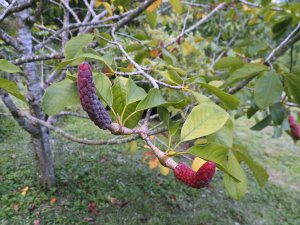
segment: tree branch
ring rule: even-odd
[[[25,3],[15,5],[14,7],[10,8],[3,17],[1,16],[0,22],[6,18],[8,16],[13,13],[22,11],[23,10],[29,7],[34,3],[37,1],[35,0],[28,0],[24,2]]]
[[[25,63],[37,61],[49,60],[58,59],[63,59],[64,57],[64,55],[60,53],[54,53],[50,54],[38,55],[24,56],[22,57],[11,61],[12,63],[16,65],[20,65]]]
[[[300,32],[297,31],[300,29],[300,22],[299,22],[295,29],[274,49],[273,50],[267,57],[265,61],[268,63],[275,60],[280,56],[285,53],[286,50],[290,48],[293,44],[300,40]],[[296,34],[294,37],[292,36],[295,34]]]
[[[36,123],[46,127],[65,138],[72,141],[83,144],[92,145],[109,145],[125,143],[135,140],[140,138],[139,135],[133,135],[129,137],[116,139],[117,140],[92,140],[84,138],[83,139],[72,135],[72,134],[66,132],[59,128],[52,125],[45,121],[38,119],[37,118],[32,116],[26,112],[18,112],[21,116],[25,117],[34,123]],[[165,128],[160,128],[149,132],[149,135],[152,135],[164,132],[168,129]]]
[[[190,32],[194,31],[196,29],[201,25],[205,23],[211,17],[217,12],[223,8],[226,4],[227,3],[221,3],[216,7],[208,14],[203,18],[193,25],[187,29],[183,31],[176,37],[171,41],[164,46],[165,47],[167,47],[171,45],[176,42],[177,42],[177,40]]]
[[[22,116],[20,116],[19,111],[19,110],[11,98],[8,93],[1,89],[0,88],[0,92],[1,98],[3,102],[10,112],[13,117],[21,127],[34,136],[38,136],[39,134],[39,130],[31,124]]]
[[[9,45],[16,49],[18,51],[22,50],[22,46],[20,42],[19,41],[8,34],[6,32],[0,28],[0,38],[3,39],[4,42]]]
[[[145,2],[140,5],[140,6],[133,10],[132,11],[132,12],[118,22],[114,25],[114,30],[116,31],[125,25],[126,25],[140,14],[149,6],[154,2],[157,0],[146,0]]]

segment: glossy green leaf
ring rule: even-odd
[[[77,36],[70,39],[66,44],[64,50],[64,54],[67,60],[68,59],[72,59],[76,57],[76,55],[82,51],[82,49],[92,42],[94,37],[92,34],[84,34]]]
[[[228,119],[229,117],[228,113],[218,106],[214,104],[210,103],[203,103],[193,108],[182,127],[181,134],[181,140],[184,141],[192,140],[201,137],[211,134],[222,128]]]
[[[268,67],[264,65],[255,63],[248,63],[246,64],[245,64],[240,68],[234,71],[229,77],[226,81],[226,85],[231,85],[231,84],[239,81],[245,79],[258,75],[261,72],[268,70]]]
[[[269,178],[267,171],[260,165],[255,161],[253,160],[248,151],[246,148],[240,145],[235,144],[232,148],[233,152],[240,162],[245,162],[248,166],[249,167],[260,186],[263,186],[268,180],[268,176]]]
[[[283,87],[281,82],[277,74],[273,72],[266,72],[268,73],[264,73],[261,77],[259,77],[255,83],[254,90],[254,99],[256,103],[256,104],[259,108],[264,109],[274,103],[279,102],[283,91]]]
[[[249,129],[257,131],[259,131],[263,129],[269,125],[270,125],[270,124],[272,120],[271,115],[269,115],[267,116],[259,122]]]
[[[113,102],[112,87],[111,81],[110,81],[108,77],[101,73],[94,73],[94,77],[96,92],[99,98],[100,97],[107,105],[112,106]]]
[[[23,101],[24,102],[26,102],[26,98],[18,89],[17,84],[11,81],[6,79],[0,78],[0,88],[4,90],[8,93]]]
[[[139,103],[137,107],[137,111],[143,110],[156,107],[162,105],[166,102],[158,89],[152,88],[148,93],[146,97]]]
[[[174,85],[183,85],[183,80],[178,74],[175,70],[171,70],[167,71],[161,71],[160,73],[164,79],[166,83]]]
[[[235,96],[227,93],[214,86],[204,83],[200,83],[200,85],[204,87],[217,96],[221,101],[227,109],[235,109],[239,106],[240,102],[238,98]]]
[[[58,113],[63,110],[65,106],[71,106],[79,104],[80,102],[77,89],[77,83],[73,82],[68,79],[63,80],[63,81],[53,84],[47,88],[43,97],[42,102],[42,107],[44,112],[49,115],[53,115]]]
[[[247,190],[247,180],[245,172],[243,170],[240,165],[238,161],[231,150],[228,153],[227,170],[235,176],[240,180],[240,182],[236,182],[232,177],[226,174],[224,174],[224,182],[225,188],[230,196],[235,199],[238,200],[242,198],[245,194]]]
[[[275,125],[279,125],[283,122],[285,115],[285,110],[286,112],[285,108],[281,102],[280,102],[273,104],[270,108],[272,121],[273,121]]]
[[[288,74],[284,76],[285,81],[288,89],[289,94],[291,95],[296,103],[300,104],[300,76],[299,76],[292,74]]]
[[[0,59],[0,70],[8,73],[15,73],[22,72],[22,71],[19,66],[17,66],[8,61],[4,59]]]
[[[245,64],[243,60],[239,58],[235,57],[223,57],[214,65],[214,69],[217,70],[222,70],[234,68],[238,68],[243,66]]]
[[[197,92],[193,91],[192,92],[192,93],[194,97],[198,104],[205,103],[205,102],[208,103],[212,103],[212,100],[206,96]]]
[[[207,139],[208,143],[218,143],[228,147],[229,148],[231,148],[233,144],[233,124],[231,120],[229,119],[226,123],[221,129],[216,132],[212,134],[207,136]]]
[[[102,57],[98,55],[91,53],[81,53],[83,54],[79,54],[75,57],[71,59],[66,60],[58,64],[57,70],[59,71],[68,65],[76,62],[76,64],[78,64],[83,61],[87,59],[92,59],[104,64],[108,66],[108,63],[106,63],[105,59]]]

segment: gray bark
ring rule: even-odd
[[[36,126],[39,131],[39,136],[32,135],[32,140],[37,170],[38,178],[40,182],[43,186],[51,187],[55,183],[54,166],[51,154],[51,151],[49,139],[49,133],[47,128],[38,124]],[[29,105],[31,115],[42,120],[45,120],[45,116],[42,110],[41,104],[42,98],[42,89],[40,85],[39,77],[37,68],[35,62],[30,62],[23,65],[23,69],[26,81],[27,89],[28,93],[27,98]],[[15,14],[17,19],[18,31],[18,38],[22,45],[22,57],[30,57],[34,55],[33,51],[32,40],[32,34],[30,25],[26,22],[30,16],[27,9]]]

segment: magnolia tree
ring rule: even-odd
[[[296,43],[300,38],[300,4],[292,3],[279,5],[265,0],[252,2],[242,1],[210,1],[150,0],[144,1],[114,0],[110,1],[94,0],[39,0],[1,0],[2,9],[0,17],[1,59],[0,93],[3,102],[13,117],[31,136],[39,182],[49,187],[55,184],[55,175],[49,139],[52,131],[72,141],[88,145],[105,145],[129,143],[129,148],[133,150],[137,147],[136,139],[142,139],[151,151],[147,153],[153,166],[159,166],[163,174],[167,174],[169,169],[173,170],[175,177],[187,185],[196,188],[206,187],[213,176],[216,167],[224,173],[224,185],[230,196],[238,200],[245,194],[247,187],[246,175],[240,164],[246,163],[259,184],[264,185],[268,178],[267,171],[253,160],[247,149],[241,145],[234,135],[234,119],[241,117],[255,117],[258,123],[250,129],[259,131],[270,125],[274,128],[274,137],[279,137],[285,131],[296,141],[300,138],[300,130],[294,117],[300,100],[300,69],[294,66],[294,57],[299,52]],[[90,118],[96,126],[111,134],[111,140],[94,140],[68,133],[55,125],[56,118],[63,115]],[[63,110],[70,109],[82,108],[87,114]],[[193,169],[186,163],[186,159],[193,160]]]

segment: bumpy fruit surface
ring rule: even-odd
[[[83,107],[84,111],[86,111],[89,117],[95,124],[97,126],[102,129],[106,129],[109,128],[109,127],[112,122],[110,117],[99,100],[97,96],[95,91],[95,87],[93,79],[93,77],[90,65],[86,62],[82,62],[78,67],[78,81],[77,83],[78,87],[78,91],[82,107]]]
[[[296,122],[293,116],[291,115],[289,115],[288,118],[289,123],[291,131],[292,136],[297,140],[300,140],[300,128],[299,126]]]
[[[199,168],[197,172],[193,171],[186,163],[179,163],[175,168],[173,171],[176,178],[187,185],[194,188],[202,188],[208,185],[212,178],[213,178],[215,171],[215,163],[211,161],[208,161]]]

